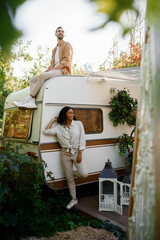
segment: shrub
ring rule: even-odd
[[[130,135],[129,135],[125,133],[117,138],[117,143],[119,147],[119,155],[122,157],[128,155],[125,159],[125,164],[128,166],[132,166],[133,151],[134,145],[134,139],[133,135],[135,131],[136,117],[137,101],[138,100],[131,97],[129,91],[124,88],[123,90],[118,90],[117,94],[111,98],[110,103],[112,109],[109,114],[109,117],[112,122],[114,127],[115,127],[122,124],[123,125],[126,123],[129,127],[133,127],[133,128]],[[115,93],[115,89],[111,89],[110,91],[112,94]]]
[[[109,114],[109,117],[115,127],[121,124],[123,124],[123,126],[126,122],[129,127],[134,126],[136,122],[136,118],[135,113],[137,106],[137,100],[132,98],[130,95],[129,90],[126,90],[125,88],[122,90],[118,90],[117,94],[111,98],[110,102],[108,103],[110,104],[112,109]],[[111,89],[110,91],[112,94],[115,93],[115,89]]]
[[[14,239],[19,236],[35,234],[40,227],[45,224],[46,217],[49,213],[43,200],[41,194],[41,188],[44,184],[43,168],[42,163],[37,162],[36,160],[26,155],[21,155],[19,152],[19,148],[14,146],[11,142],[5,146],[6,150],[2,149],[2,153],[0,155],[0,224],[2,239]]]

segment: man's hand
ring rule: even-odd
[[[82,150],[80,150],[77,157],[77,163],[80,163],[82,160]]]
[[[54,67],[50,69],[48,69],[44,72],[47,72],[55,70],[60,70],[58,69],[57,69]]]

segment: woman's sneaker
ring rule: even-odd
[[[66,208],[69,209],[70,209],[74,206],[78,204],[78,200],[77,199],[75,200],[71,200],[69,204],[68,204]]]

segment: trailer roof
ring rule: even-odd
[[[119,83],[118,84],[122,83],[124,86],[124,81],[126,85],[127,84],[135,84],[139,83],[140,77],[140,67],[133,67],[131,68],[126,68],[113,70],[105,71],[101,71],[88,75],[89,76],[69,75],[58,76],[55,78],[65,78],[65,82],[66,80],[68,83],[67,79],[75,78],[76,77],[84,79],[85,76],[85,80],[89,80],[89,82],[106,82],[115,84]],[[29,87],[26,88],[21,90],[10,94],[6,99],[4,109],[14,108],[12,107],[14,107],[12,103],[15,100],[19,100],[29,95],[30,89]],[[43,97],[43,93],[44,87],[51,81],[47,80],[41,89],[36,99],[36,101],[42,101]]]
[[[100,80],[107,81],[117,80],[122,81],[126,81],[126,80],[134,83],[138,83],[140,80],[140,74],[141,68],[139,67],[130,67],[132,68],[115,69],[114,70],[102,71],[94,72],[94,73],[89,75],[88,78],[89,79],[93,80],[95,77],[95,80],[100,81]]]

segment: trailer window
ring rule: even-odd
[[[84,125],[85,133],[101,133],[103,129],[102,124],[102,110],[100,109],[84,108],[85,109],[79,108],[74,108],[74,111],[76,119],[82,121],[83,125]]]
[[[14,138],[18,138],[27,139],[29,136],[31,122],[32,110],[22,110],[19,109],[15,110],[11,110],[7,111],[7,112],[5,120],[3,136],[5,137]]]

